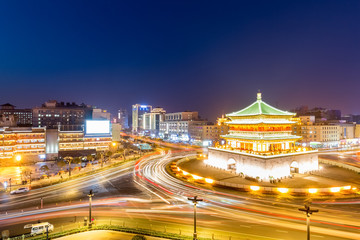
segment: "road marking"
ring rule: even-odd
[[[148,188],[141,184],[135,180],[133,180],[133,181],[150,192],[157,196],[165,202],[165,203],[170,204],[170,202],[165,199],[158,194],[152,191]]]
[[[251,228],[251,226],[243,225],[239,225],[240,227]]]
[[[311,234],[312,237],[324,238],[324,236],[319,235],[315,235]]]
[[[288,233],[288,231],[284,230],[276,230],[277,232]]]

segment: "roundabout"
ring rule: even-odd
[[[358,185],[360,181],[360,175],[356,172],[336,166],[320,163],[319,171],[314,171],[307,174],[294,174],[289,178],[284,178],[278,181],[274,182],[257,181],[256,179],[233,172],[210,166],[206,164],[206,159],[202,158],[194,158],[190,159],[183,159],[176,162],[171,162],[170,169],[174,176],[183,180],[200,184],[205,183],[211,184],[218,187],[232,188],[241,192],[260,192],[266,194],[289,194],[295,196],[309,196],[325,198],[328,197],[346,198],[359,196]]]

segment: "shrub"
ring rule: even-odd
[[[136,235],[131,239],[134,240],[146,240],[146,237],[142,235]]]

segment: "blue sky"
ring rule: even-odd
[[[322,106],[341,110],[345,113],[360,113],[359,107],[360,73],[360,1],[116,1],[73,1],[10,1],[0,3],[0,65],[1,103],[9,102],[21,107],[33,107],[51,99],[92,104],[114,112],[119,108],[128,108],[135,103],[144,103],[163,107],[169,111],[198,110],[201,116],[214,120],[216,116],[243,108],[255,100],[258,88],[263,92],[263,99],[273,105],[287,110],[300,105]]]

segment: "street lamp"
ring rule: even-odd
[[[196,222],[196,208],[197,202],[202,201],[204,200],[202,199],[200,199],[196,196],[192,197],[194,198],[188,198],[188,200],[192,201],[194,205],[194,227],[193,240],[197,240]]]
[[[94,195],[92,190],[91,189],[88,195],[87,195],[89,198],[89,228],[93,227],[92,226],[92,219],[91,215],[92,207],[92,198]]]
[[[306,220],[307,226],[307,240],[310,240],[310,218],[311,214],[315,212],[319,212],[319,210],[317,209],[310,209],[310,206],[309,206],[305,204],[304,207],[305,208],[299,208],[299,211],[302,211],[306,213],[306,218],[307,216]]]

